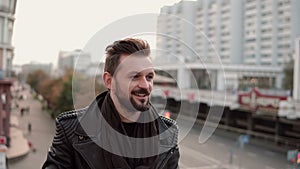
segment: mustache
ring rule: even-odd
[[[133,91],[130,93],[135,94],[143,94],[150,95],[150,90],[144,89],[141,89]]]

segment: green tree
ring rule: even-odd
[[[57,99],[59,96],[62,90],[62,81],[59,77],[58,79],[47,79],[40,83],[39,88],[40,93],[47,102],[48,104],[48,108],[52,109],[56,109],[55,108],[57,104]]]
[[[74,109],[73,103],[72,90],[72,71],[70,70],[68,70],[62,79],[62,89],[57,99],[57,103],[55,109],[60,113],[66,111],[68,111]]]
[[[39,87],[40,83],[47,79],[49,79],[49,76],[41,70],[36,70],[38,71],[34,71],[34,72],[29,74],[27,77],[27,82],[33,89],[39,93],[40,93],[39,89],[41,88]]]

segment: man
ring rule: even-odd
[[[102,93],[86,108],[61,114],[56,120],[57,130],[45,162],[42,168],[49,169],[61,169],[65,168],[76,169],[87,168],[96,169],[114,169],[116,168],[129,169],[133,168],[138,169],[173,169],[178,168],[179,152],[177,144],[178,128],[173,120],[158,116],[156,111],[150,102],[150,96],[153,86],[153,79],[155,74],[152,62],[150,56],[150,48],[147,42],[139,39],[128,38],[123,40],[116,41],[111,45],[106,48],[106,58],[103,79],[106,87],[108,91]]]

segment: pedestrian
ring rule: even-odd
[[[31,141],[28,141],[28,145],[29,147],[32,151],[33,152],[35,153],[36,151],[36,149],[33,145]]]
[[[25,109],[22,107],[20,110],[21,117],[23,117]]]
[[[55,119],[55,112],[53,111],[51,111],[51,118],[54,119]]]
[[[32,124],[30,123],[28,123],[28,133],[31,134],[32,128]]]
[[[97,96],[93,102],[86,108],[63,113],[57,117],[56,121],[57,127],[56,133],[45,162],[42,169],[63,168],[75,169],[86,168],[100,168],[111,169],[116,168],[129,169],[133,168],[138,169],[154,169],[158,168],[169,169],[173,169],[178,168],[179,155],[179,151],[177,143],[178,133],[178,128],[174,120],[164,118],[163,116],[159,116],[157,112],[150,102],[150,95],[152,91],[155,73],[152,61],[150,55],[150,49],[147,42],[140,39],[129,38],[122,40],[116,41],[111,45],[106,48],[106,57],[103,76],[103,80],[107,90]]]

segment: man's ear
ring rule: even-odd
[[[108,72],[104,72],[103,76],[103,80],[106,87],[106,88],[110,90],[112,85],[112,77],[110,73]]]

